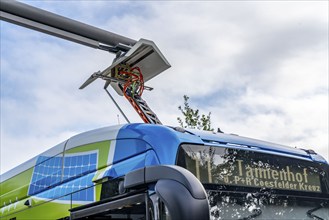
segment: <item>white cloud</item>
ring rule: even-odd
[[[27,1],[27,3],[109,30],[134,39],[144,38],[154,40],[171,64],[172,68],[148,82],[155,90],[151,92],[145,92],[144,97],[165,124],[178,125],[176,118],[179,114],[177,107],[183,103],[182,95],[190,95],[192,104],[204,112],[212,111],[213,125],[225,131],[293,146],[308,147],[312,148],[328,159],[328,23],[328,2],[227,2],[223,1],[197,2],[116,2],[98,1],[92,4],[87,1],[78,2],[72,1],[59,4],[55,1]],[[111,62],[114,56],[105,52],[84,47],[29,30],[1,22],[1,173],[53,145],[69,137],[71,134],[111,124],[116,124],[118,112],[102,90],[103,82],[98,81],[80,92],[77,88],[94,72],[106,68]],[[116,99],[133,121],[141,121],[126,101],[115,95]],[[13,160],[7,156],[23,149],[32,149],[23,155],[19,155]]]

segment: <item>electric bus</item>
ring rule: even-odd
[[[289,147],[234,135],[170,127],[159,125],[141,123],[106,127],[76,135],[17,167],[1,175],[1,206],[0,213],[1,219],[136,219],[273,219],[329,219],[329,167],[327,161],[313,151]]]
[[[127,99],[145,123],[128,123],[124,125],[111,126],[79,134],[68,139],[0,176],[0,219],[7,220],[27,219],[32,220],[66,220],[109,219],[158,220],[277,219],[329,219],[329,168],[327,160],[311,150],[299,149],[267,142],[219,132],[205,131],[164,126],[141,97],[143,89],[152,90],[143,84],[171,66],[154,43],[144,39],[137,41],[67,18],[15,1],[0,1],[0,19],[87,46],[113,53],[117,55],[111,65],[103,71],[95,72],[80,88],[81,90],[98,78],[105,80],[105,90],[110,84],[116,92]],[[110,93],[106,90],[112,100],[123,114]]]

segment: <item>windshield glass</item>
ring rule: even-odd
[[[273,194],[243,193],[239,194],[222,192],[209,190],[208,195],[210,206],[211,219],[238,219],[242,220],[253,219],[306,219],[314,219],[321,220],[328,219],[329,213],[329,204],[322,199],[315,199],[290,196],[277,196]]]
[[[184,144],[180,148],[177,159],[177,164],[189,170],[203,183],[208,194],[212,219],[313,219],[326,219],[329,213],[328,200],[328,184],[329,180],[328,175],[329,165],[286,157],[255,152],[250,150],[245,150],[223,147]]]

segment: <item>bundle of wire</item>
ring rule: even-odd
[[[125,70],[121,70],[119,73],[120,76],[126,80],[126,81],[123,87],[123,91],[125,98],[132,97],[134,98],[135,95],[141,96],[144,90],[144,81],[142,73],[139,67],[135,67],[131,69],[129,70],[131,71]]]

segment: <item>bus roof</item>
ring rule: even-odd
[[[131,124],[111,126],[89,131],[76,135],[29,160],[1,175],[1,182],[2,182],[34,166],[39,156],[55,156],[62,153],[67,150],[80,146],[92,143],[108,140],[129,139],[133,138],[138,139],[142,139],[149,143],[153,147],[155,151],[165,148],[166,151],[170,151],[169,145],[176,147],[171,149],[177,153],[177,148],[181,143],[202,144],[207,144],[224,147],[249,150],[271,154],[272,154],[318,162],[327,163],[325,159],[319,155],[315,154],[311,154],[302,149],[291,147],[239,136],[231,134],[217,133],[213,132],[179,128],[179,129],[161,125],[138,123]],[[161,153],[157,155],[161,158]]]
[[[323,157],[311,151],[295,147],[292,147],[283,145],[255,139],[244,137],[234,134],[216,133],[207,131],[195,130],[187,130],[193,133],[201,138],[205,143],[215,144],[223,144],[229,147],[235,147],[241,149],[246,149],[270,154],[274,154],[289,157],[295,157],[299,159],[303,159],[315,161],[324,163],[328,163]]]

